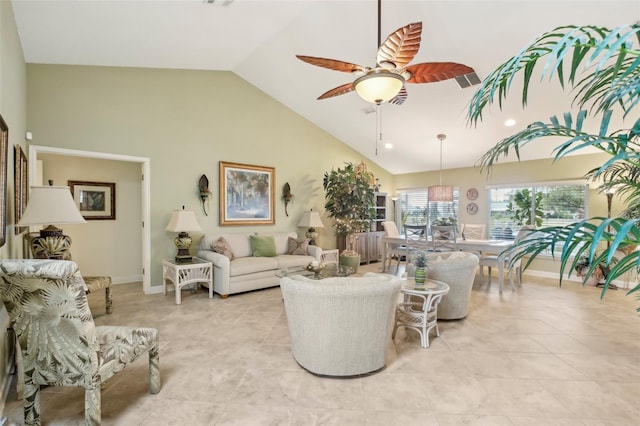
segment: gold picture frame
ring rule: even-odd
[[[220,161],[219,166],[220,226],[247,225],[275,225],[275,209],[274,205],[275,185],[275,168],[266,166],[260,166]]]
[[[69,180],[68,183],[75,203],[85,220],[116,220],[116,188],[115,183],[84,181],[75,181]]]

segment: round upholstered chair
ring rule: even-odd
[[[280,282],[288,323],[292,354],[300,366],[315,374],[333,376],[352,376],[374,372],[384,367],[386,362],[386,352],[390,342],[401,285],[400,278],[389,275],[368,273],[361,277],[339,277],[314,280],[300,276],[283,277]]]
[[[449,285],[449,292],[442,299],[438,307],[438,319],[460,319],[466,317],[473,284],[478,264],[478,257],[472,253],[455,251],[453,252],[431,253],[427,255],[427,262],[426,277],[434,280],[441,281]]]

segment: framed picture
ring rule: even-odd
[[[7,166],[8,156],[8,126],[0,114],[0,247],[4,245],[6,241],[6,220],[7,188]]]
[[[14,209],[15,223],[17,224],[21,219],[27,204],[28,196],[28,165],[26,156],[20,145],[16,144],[14,150]],[[19,226],[15,225],[15,235],[18,235],[27,230],[28,230],[28,226]]]
[[[219,174],[220,196],[220,225],[267,225],[275,223],[274,215],[275,171],[274,167],[257,166],[225,162],[220,162]]]
[[[115,183],[94,182],[86,181],[73,181],[69,180],[68,184],[72,193],[75,203],[83,217],[87,220],[116,220],[116,210]]]

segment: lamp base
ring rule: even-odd
[[[311,245],[316,245],[316,241],[315,239],[318,235],[318,234],[315,229],[316,228],[310,227],[305,234],[305,237],[309,239],[310,240],[308,244]]]
[[[190,253],[188,249],[184,250],[180,249],[175,257],[176,264],[177,263],[189,263],[192,261],[193,257]]]
[[[174,239],[174,243],[178,249],[178,253],[176,254],[175,259],[177,263],[188,263],[192,261],[192,257],[189,250],[192,243],[192,239],[187,232],[180,232]]]
[[[62,234],[62,230],[51,225],[50,226],[40,231],[40,237],[33,237],[30,242],[31,251],[34,258],[39,259],[48,259],[71,260],[70,248],[71,242],[72,241],[70,237]]]

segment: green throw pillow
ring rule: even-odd
[[[273,236],[259,235],[250,235],[250,240],[253,253],[253,256],[258,257],[272,257],[276,256],[276,249],[275,242]]]

